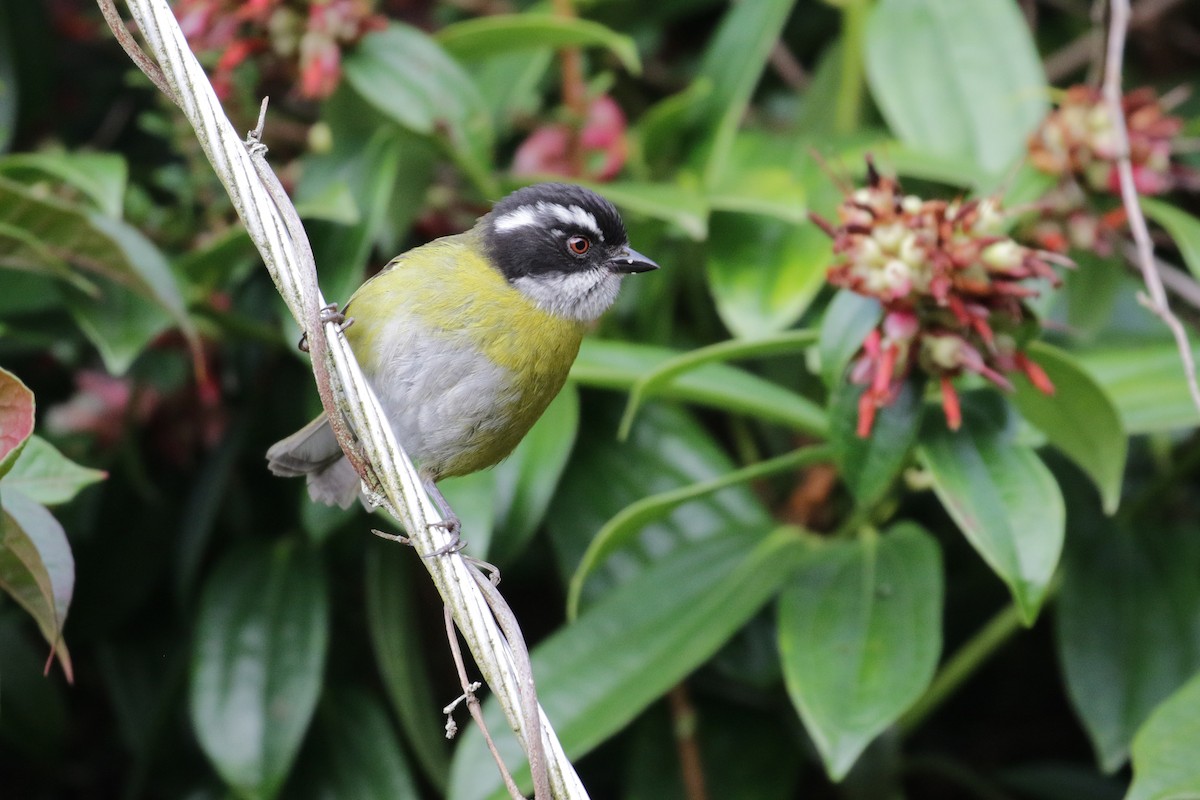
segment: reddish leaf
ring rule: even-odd
[[[0,477],[7,473],[12,466],[33,429],[35,404],[33,393],[12,373],[0,368]]]
[[[74,589],[75,573],[73,557],[62,527],[47,509],[16,490],[6,489],[0,502],[0,587],[34,617],[42,633],[60,662],[68,681],[74,680],[71,661],[62,633]]]

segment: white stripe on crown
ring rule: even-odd
[[[498,232],[506,232],[525,227],[545,227],[556,221],[588,230],[603,242],[604,236],[594,215],[578,205],[567,206],[539,200],[537,203],[524,205],[497,218],[494,222],[494,229]]]

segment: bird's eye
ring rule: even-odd
[[[568,248],[572,254],[579,256],[586,254],[590,248],[591,244],[590,240],[583,236],[576,235],[570,237],[566,243]]]

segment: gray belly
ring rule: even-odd
[[[469,461],[474,470],[487,466],[506,456],[511,446],[491,457],[488,451],[509,438],[507,430],[513,409],[522,403],[521,393],[510,371],[491,362],[481,354],[463,346],[451,339],[418,339],[411,336],[389,336],[390,347],[378,360],[381,369],[369,376],[387,414],[397,439],[423,472],[434,477],[462,472],[461,465]]]

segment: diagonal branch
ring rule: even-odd
[[[398,445],[388,421],[356,361],[339,324],[321,315],[325,302],[317,284],[311,251],[294,209],[263,158],[264,148],[253,133],[246,144],[235,132],[178,25],[166,0],[125,0],[156,63],[149,68],[163,76],[166,89],[183,110],[294,318],[306,330],[321,399],[342,447],[362,477],[371,497],[406,529],[419,553],[433,553],[448,541],[443,528],[428,524],[439,517],[406,453]],[[477,568],[456,554],[420,560],[430,573],[489,686],[529,756],[538,800],[587,798],[587,794],[545,716],[533,697],[533,679],[524,647],[509,644],[519,637],[506,618],[499,623],[476,579]],[[110,0],[97,0],[113,27],[124,27]]]
[[[1196,407],[1200,410],[1200,385],[1197,381],[1195,364],[1184,326],[1170,309],[1165,288],[1155,264],[1153,245],[1145,217],[1140,207],[1132,169],[1127,126],[1122,107],[1122,76],[1123,54],[1130,16],[1130,0],[1111,0],[1106,60],[1102,92],[1113,123],[1115,143],[1118,155],[1116,163],[1122,201],[1128,218],[1136,249],[1136,258],[1147,292],[1139,295],[1139,302],[1162,320],[1175,338],[1191,396]]]

